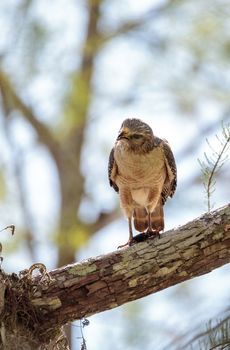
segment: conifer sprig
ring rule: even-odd
[[[208,213],[212,209],[211,200],[211,194],[215,191],[216,181],[216,176],[222,167],[229,157],[227,153],[229,149],[230,141],[230,124],[226,125],[222,124],[222,132],[220,137],[216,134],[217,143],[217,147],[214,148],[206,138],[206,141],[211,151],[211,153],[209,156],[205,151],[204,156],[205,160],[201,161],[199,158],[198,161],[201,167],[203,184],[205,189],[206,197],[207,201]]]

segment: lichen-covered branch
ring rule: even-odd
[[[194,277],[199,276],[230,262],[230,203],[224,207],[202,216],[180,227],[164,233],[160,238],[150,239],[127,248],[81,262],[65,266],[47,273],[44,267],[40,270],[40,276],[32,277],[33,268],[24,273],[16,283],[23,283],[21,292],[26,303],[22,312],[28,307],[27,315],[32,309],[36,324],[36,335],[44,340],[51,336],[53,330],[75,319],[86,317],[105,310],[111,309],[130,301],[138,299]],[[8,282],[5,304],[9,306],[9,298],[13,296],[9,292],[9,284]],[[28,327],[34,326],[35,321],[29,323],[27,318]],[[18,292],[18,287],[14,289],[14,294]]]
[[[178,228],[162,234],[160,239],[152,239],[115,252],[79,263],[74,264],[49,272],[53,280],[49,287],[37,284],[37,290],[31,298],[32,304],[46,310],[46,321],[50,326],[55,323],[57,319],[63,323],[84,317],[119,306],[125,303],[145,296],[181,282],[206,273],[218,267],[230,262],[230,205],[201,217]]]

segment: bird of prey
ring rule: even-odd
[[[125,215],[128,219],[129,227],[129,238],[128,242],[120,247],[133,244],[136,240],[133,236],[132,225],[132,219],[133,217],[135,229],[148,236],[157,234],[164,229],[164,220],[163,207],[168,197],[172,197],[176,189],[177,183],[177,173],[175,160],[171,149],[167,141],[154,135],[152,130],[149,125],[139,119],[131,118],[133,119],[125,119],[120,128],[119,133],[114,146],[110,152],[108,168],[109,181],[114,190],[119,193],[120,205]]]

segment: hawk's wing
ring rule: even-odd
[[[113,147],[110,153],[108,167],[108,174],[110,186],[113,187],[116,192],[119,192],[119,189],[115,182],[112,179],[112,177],[116,174],[117,170],[117,166],[114,157],[114,149]]]
[[[173,197],[175,191],[177,186],[177,170],[174,156],[172,151],[167,141],[166,140],[162,140],[162,145],[165,159],[165,163],[167,172],[167,178],[162,191],[162,199],[163,205],[167,199],[168,196]]]

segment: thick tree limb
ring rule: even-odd
[[[159,238],[149,240],[115,252],[63,267],[52,271],[48,275],[42,263],[21,275],[21,279],[15,283],[20,283],[20,287],[13,287],[14,293],[18,293],[21,289],[22,296],[12,299],[12,289],[10,292],[8,282],[5,303],[9,309],[11,300],[20,300],[20,308],[24,299],[27,303],[23,307],[23,312],[32,315],[36,320],[36,336],[43,340],[53,338],[53,330],[75,319],[86,317],[105,310],[111,309],[130,301],[138,299],[194,277],[199,276],[230,262],[230,203],[228,205],[194,220],[181,227],[166,232]],[[41,275],[33,278],[31,276],[34,268],[39,268]],[[35,321],[28,321],[27,315],[27,329],[34,326]]]
[[[53,280],[49,287],[37,282],[37,292],[31,297],[32,304],[46,310],[46,322],[51,326],[58,320],[63,323],[91,315],[123,304],[161,290],[178,283],[209,272],[218,267],[230,262],[230,204],[222,208],[205,215],[176,229],[163,233],[160,239],[152,239],[115,252],[79,263],[72,264],[50,272],[50,276]]]

